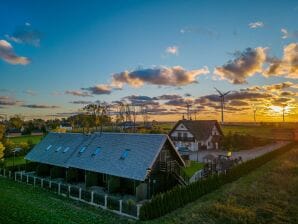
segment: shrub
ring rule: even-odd
[[[170,190],[164,193],[154,196],[151,200],[146,202],[141,208],[140,215],[140,220],[147,220],[156,218],[166,214],[183,206],[186,204],[196,200],[200,197],[217,189],[223,185],[231,182],[236,180],[242,176],[247,174],[257,168],[276,157],[292,149],[294,143],[288,145],[273,151],[251,160],[245,162],[233,168],[225,174],[214,175],[209,177],[190,184],[186,186],[177,186]]]

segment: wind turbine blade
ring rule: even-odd
[[[229,91],[223,94],[224,96],[228,95],[231,91]]]
[[[220,95],[221,97],[223,95],[218,89],[214,87],[214,88]]]

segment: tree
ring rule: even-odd
[[[3,159],[4,155],[4,152],[5,148],[1,142],[0,143],[0,160]]]
[[[108,111],[108,105],[104,103],[99,103],[99,102],[96,104],[91,104],[87,105],[82,109],[86,111],[87,111],[88,115],[91,116],[91,117],[93,121],[90,125],[91,126],[95,126],[96,132],[99,125],[103,126],[103,124],[111,121],[111,119],[108,115],[107,113]]]
[[[4,125],[2,124],[0,124],[0,142],[3,138],[5,133],[5,129],[6,129]]]
[[[22,116],[16,115],[12,117],[11,117],[9,121],[10,126],[13,128],[20,130],[22,127],[24,122],[22,118],[20,117]]]

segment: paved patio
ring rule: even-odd
[[[265,146],[259,147],[249,150],[244,150],[236,152],[232,152],[232,158],[237,158],[241,156],[243,161],[246,161],[255,158],[272,151],[277,149],[290,143],[286,141],[281,141],[279,142],[273,143]],[[190,160],[198,161],[203,163],[203,159],[207,154],[211,154],[217,157],[219,155],[227,155],[227,151],[213,150],[205,150],[203,151],[195,152],[191,152],[190,157],[189,155]]]

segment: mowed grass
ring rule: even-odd
[[[120,217],[105,211],[80,204],[74,201],[59,197],[52,193],[28,185],[17,183],[0,177],[0,223],[10,224],[13,223],[61,223],[65,224],[72,223],[131,223],[164,224],[169,223],[173,224],[212,223],[298,223],[298,147],[295,147],[289,152],[271,161],[255,171],[230,184],[224,186],[218,190],[199,199],[161,218],[145,222],[130,220]]]
[[[42,136],[32,136],[26,135],[28,136],[12,137],[8,138],[8,139],[17,144],[23,142],[28,142],[26,141],[31,140],[33,144],[38,144],[41,140],[44,137]]]
[[[24,156],[16,156],[15,159],[15,161],[13,157],[5,158],[4,161],[4,166],[7,167],[13,166],[13,162],[15,166],[16,165],[21,165],[26,163],[26,159],[25,161]]]
[[[190,166],[186,167],[183,169],[185,173],[189,178],[193,176],[194,175],[196,171],[200,170],[205,166],[203,165],[205,164],[194,161],[191,161],[191,162]]]
[[[56,224],[60,223],[67,224],[75,223],[82,224],[88,223],[92,224],[99,223],[129,223],[129,220],[122,218],[104,210],[97,208],[85,205],[69,199],[63,198],[39,188],[15,182],[0,177],[0,224],[17,224],[21,223],[39,224]]]

